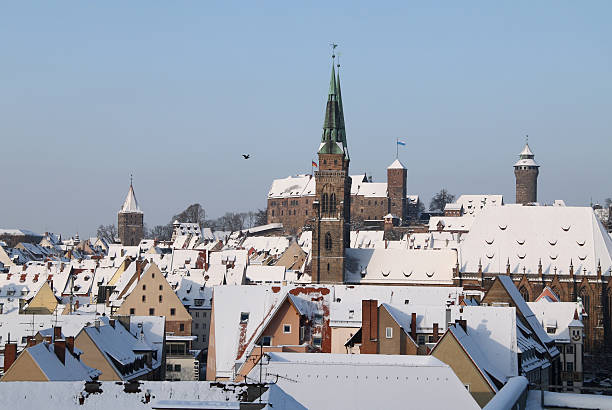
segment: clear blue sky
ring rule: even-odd
[[[352,173],[365,171],[384,182],[386,166],[394,160],[396,136],[409,143],[400,149],[400,157],[409,170],[409,191],[428,201],[442,186],[454,193],[504,193],[507,202],[515,201],[513,167],[527,134],[540,166],[539,197],[544,203],[563,198],[570,205],[585,205],[612,195],[610,182],[612,153],[612,1],[419,2],[293,2],[108,1],[16,2],[0,3],[0,169],[0,226],[92,236],[98,224],[116,223],[116,214],[127,192],[130,173],[134,172],[135,190],[149,227],[164,222],[191,203],[200,202],[213,218],[226,212],[263,208],[271,179],[309,171],[320,139],[330,66],[329,41],[340,43],[343,96]],[[253,155],[247,162],[240,158],[244,151]]]

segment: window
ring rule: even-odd
[[[321,337],[314,337],[313,340],[313,345],[317,347],[321,347],[322,343],[322,341]]]
[[[518,290],[523,298],[526,302],[529,302],[529,293],[527,289],[523,286]]]
[[[335,193],[332,193],[330,197],[330,203],[329,205],[331,214],[336,212],[336,198]]]
[[[241,312],[240,317],[240,323],[244,323],[248,322],[249,316],[249,312]]]
[[[567,364],[566,362],[566,367],[568,372],[572,372],[574,371],[573,366],[573,362],[568,362]]]
[[[574,346],[570,345],[566,347],[566,353],[569,354],[573,354],[573,347]]]
[[[146,295],[142,295],[142,302],[146,302]]]
[[[143,291],[146,290],[146,284],[144,284],[143,283],[142,288]]]
[[[185,326],[182,322],[179,326],[179,331],[183,332],[185,330]]]
[[[291,325],[289,324],[284,324],[283,329],[284,333],[291,333]]]
[[[130,315],[134,315],[135,313],[135,308],[130,308],[129,313],[130,311]]]
[[[417,339],[418,341],[418,345],[424,345],[425,343],[425,336],[423,335],[418,335]]]
[[[329,204],[329,200],[328,195],[327,193],[323,193],[322,196],[322,205],[321,209],[322,213],[326,213],[328,212]]]
[[[194,305],[197,306],[203,306],[203,299],[195,299],[194,301]]]
[[[203,317],[206,318],[207,318],[207,312],[205,311],[206,312],[201,312],[203,313]]]
[[[409,299],[405,299],[405,302],[404,302],[406,305],[409,304]]]
[[[162,303],[163,298],[162,295],[159,295],[159,299],[158,297],[159,303]]]
[[[166,371],[170,372],[173,371],[173,365],[171,364],[167,364],[166,369]]]
[[[272,210],[271,213],[272,216],[276,216],[273,214],[275,214],[274,210]]]
[[[181,365],[179,364],[175,364],[174,367],[174,371],[176,372],[180,372],[181,370]]]
[[[470,390],[470,385],[468,384],[466,384],[464,385],[467,391],[469,392]]]
[[[199,317],[199,312],[197,311],[196,310],[195,315],[196,318]]]
[[[314,319],[315,323],[319,323],[318,324],[322,323],[323,319],[323,315],[321,313],[317,312],[316,314],[315,312]]]
[[[261,345],[264,346],[270,346],[271,344],[271,337],[269,336],[264,336],[261,341]]]
[[[428,338],[428,343],[434,343],[434,337],[433,335],[429,335]]]
[[[327,232],[325,236],[325,249],[329,251],[332,249],[332,238],[330,232]]]
[[[353,319],[354,317],[354,310],[350,309],[352,310],[349,310],[349,316],[348,314],[349,319]]]
[[[151,277],[154,278],[155,278],[155,273],[152,273]]]
[[[176,309],[175,308],[171,308],[170,310],[170,314],[171,316],[175,316],[176,312]]]
[[[195,330],[196,329],[200,328],[199,327],[199,323],[195,322],[197,323],[194,323]]]
[[[393,331],[392,327],[386,327],[385,332],[385,336],[387,339],[391,339],[393,336]]]
[[[163,285],[160,284],[159,286],[159,290],[162,291],[163,289]]]
[[[546,330],[548,334],[554,334],[556,330],[556,328],[552,327],[547,327]]]
[[[154,315],[155,313],[155,309],[153,308],[149,308],[149,315]]]

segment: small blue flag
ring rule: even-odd
[[[406,143],[402,141],[398,140],[397,141],[397,145],[406,146]]]

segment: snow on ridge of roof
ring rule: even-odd
[[[24,236],[29,236],[42,237],[44,236],[40,234],[29,230],[23,229],[6,229],[0,228],[0,235],[6,235],[19,236],[23,235]]]
[[[388,166],[387,169],[406,169],[406,168],[399,159],[400,158],[396,158],[391,165]]]
[[[294,353],[268,352],[271,362],[295,363],[332,365],[337,364],[341,365],[345,364],[353,366],[388,365],[406,367],[446,367],[447,365],[433,356],[427,355],[398,355],[368,354],[350,355],[338,353],[319,353],[315,354],[309,353]]]
[[[574,323],[574,313],[581,310],[576,302],[558,302],[560,301],[551,302],[543,298],[535,302],[526,302],[538,320],[543,326],[555,328],[555,333],[550,335],[554,340],[562,342],[569,342],[570,338],[569,327],[577,325],[583,326],[579,320]],[[546,325],[551,323],[551,327]]]

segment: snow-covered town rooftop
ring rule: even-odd
[[[311,196],[315,196],[315,179],[310,175],[301,174],[303,175],[291,176],[281,179],[275,179],[272,183],[272,185],[268,193],[268,198],[285,198],[290,197]]]
[[[387,169],[406,169],[406,168],[398,158],[394,160],[392,164],[387,167]]]
[[[406,408],[448,409],[451,402],[454,408],[469,409],[478,409],[479,407],[465,387],[453,372],[450,367],[432,356],[372,355],[278,353],[269,353],[269,359],[263,365],[264,374],[267,379],[278,380],[278,385],[298,402],[308,408],[321,409],[354,408],[368,409],[383,408],[387,409]],[[256,366],[251,372],[251,378],[255,379],[259,378],[259,370]]]
[[[477,272],[480,263],[484,273],[504,273],[509,262],[511,273],[537,274],[540,264],[543,274],[568,275],[572,264],[575,272],[596,276],[599,263],[601,265],[602,275],[609,275],[612,268],[612,240],[595,215],[590,207],[552,207],[507,205],[500,207],[485,208],[475,220],[460,248],[460,263],[462,272]]]
[[[375,249],[346,249],[346,264],[345,279],[346,283],[363,284],[406,283],[433,284],[453,284],[453,270],[457,262],[457,253],[453,250],[376,249]]]

